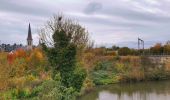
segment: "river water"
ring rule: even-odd
[[[79,100],[170,100],[170,81],[155,81],[153,82],[149,82],[135,83],[117,84],[101,86],[96,87],[94,90],[80,97]]]

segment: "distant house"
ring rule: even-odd
[[[0,51],[10,52],[11,51],[15,50],[19,48],[22,48],[23,47],[22,44],[16,44],[16,43],[12,45],[8,44],[1,44],[0,47]]]

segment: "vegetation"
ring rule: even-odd
[[[67,35],[64,30],[60,30],[62,31],[56,31],[53,35],[54,44],[54,48],[49,48],[49,49],[45,51],[47,51],[47,55],[51,64],[53,73],[53,79],[55,78],[54,76],[59,72],[61,76],[61,83],[66,87],[71,87],[75,89],[76,91],[80,91],[82,85],[86,75],[84,70],[82,73],[76,73],[76,69],[77,70],[79,66],[76,66],[76,44],[75,46],[72,42],[71,44],[71,39],[70,35]],[[78,81],[75,81],[76,80]]]
[[[119,56],[119,52],[118,55],[110,55],[110,56],[106,54],[108,50],[109,49],[98,48],[97,50],[95,47],[95,49],[87,51],[86,50],[85,58],[84,58],[87,64],[88,65],[91,67],[87,66],[88,71],[89,69],[88,74],[91,80],[93,80],[94,84],[97,85],[102,85],[115,83],[122,82],[135,82],[153,80],[157,80],[168,79],[170,74],[169,71],[169,66],[167,62],[161,65],[157,64],[160,62],[155,62],[151,61],[151,59],[146,56],[135,56],[131,55],[127,56]],[[87,60],[91,58],[94,59],[91,61]],[[99,53],[95,53],[99,51],[101,52]]]
[[[72,100],[76,99],[77,95],[79,95],[83,85],[83,83],[86,77],[86,70],[83,68],[84,64],[82,63],[81,56],[83,52],[84,48],[87,48],[88,42],[87,40],[88,34],[80,25],[76,24],[70,20],[65,20],[58,16],[58,20],[53,20],[55,24],[59,19],[60,21],[57,25],[59,24],[61,28],[58,30],[53,30],[52,35],[53,46],[52,44],[50,47],[47,41],[47,38],[43,38],[49,33],[40,35],[42,44],[42,49],[37,48],[33,50],[29,51],[21,50],[17,50],[13,53],[8,53],[10,54],[3,53],[2,59],[7,62],[2,61],[1,68],[4,68],[5,64],[7,66],[5,70],[3,70],[7,72],[1,73],[4,75],[0,81],[4,81],[4,85],[8,85],[1,88],[7,87],[1,91],[0,98],[5,99],[33,99],[37,100],[41,99],[60,100]],[[4,80],[8,79],[9,77],[9,82]],[[49,23],[46,24],[50,25]],[[6,69],[9,68],[10,70]],[[58,26],[53,26],[56,27]]]
[[[160,63],[154,63],[151,59],[146,56],[139,56],[139,52],[137,50],[126,47],[122,47],[122,48],[115,46],[111,48],[99,47],[101,48],[92,48],[93,44],[89,39],[87,31],[77,23],[69,19],[64,19],[64,17],[58,16],[54,16],[54,19],[47,22],[47,27],[42,29],[40,34],[41,44],[42,48],[35,48],[32,50],[28,51],[21,49],[8,53],[4,52],[0,52],[0,99],[5,100],[27,99],[40,100],[74,100],[80,95],[87,92],[91,91],[95,85],[103,85],[116,83],[121,82],[135,82],[153,80],[170,79],[170,70],[169,63],[167,62],[159,64]],[[149,49],[144,50],[145,53],[150,52],[154,54],[159,54],[165,52],[168,54],[170,51],[169,41],[166,45],[157,44]]]
[[[1,90],[0,98],[4,100],[9,99],[16,99],[29,97],[29,96],[34,88],[45,80],[51,79],[50,78],[50,72],[45,70],[45,66],[46,68],[48,65],[48,61],[47,63],[46,58],[41,49],[36,48],[30,52],[27,52],[22,49],[19,49],[12,53],[6,54],[8,53],[2,52],[0,54],[0,70],[1,68],[0,77],[0,92]]]

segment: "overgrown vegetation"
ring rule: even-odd
[[[129,56],[109,55],[104,53],[107,53],[107,49],[99,48],[97,49],[95,49],[87,51],[84,58],[87,59],[85,60],[87,64],[88,65],[92,65],[90,66],[91,67],[87,66],[88,72],[90,78],[96,85],[100,85],[116,83],[121,82],[135,82],[153,80],[159,80],[168,79],[170,74],[168,69],[169,67],[167,62],[166,62],[163,64],[156,62],[156,63],[151,60],[153,59],[151,59],[146,56]],[[94,60],[90,61],[88,60],[88,59],[92,58]],[[95,53],[98,51],[100,51],[100,53]]]
[[[46,27],[42,29],[40,34],[41,44],[42,48],[35,48],[32,50],[28,51],[21,49],[15,51],[10,53],[0,52],[0,99],[5,100],[29,99],[34,100],[74,100],[80,95],[87,92],[91,91],[95,85],[103,85],[116,83],[123,82],[135,82],[153,80],[170,79],[170,67],[168,62],[161,64],[157,63],[153,63],[149,57],[145,56],[138,56],[139,54],[137,50],[126,47],[122,47],[122,48],[115,46],[111,48],[107,48],[103,47],[99,48],[92,48],[93,44],[89,39],[87,31],[77,23],[69,19],[64,19],[63,16],[55,16],[52,20],[48,21]],[[169,45],[168,43],[163,47],[158,44],[151,48],[152,51],[155,55],[163,51],[169,52]]]
[[[8,53],[2,52],[0,54],[0,75],[0,89],[1,93],[0,95],[0,99],[6,100],[11,99],[18,99],[25,98],[29,97],[32,91],[36,86],[40,84],[45,80],[49,80],[50,78],[50,71],[45,71],[46,67],[48,67],[48,63],[46,60],[46,58],[41,49],[36,48],[30,52],[27,52],[22,49],[19,49],[12,53],[6,54]],[[50,70],[49,67],[48,69]]]

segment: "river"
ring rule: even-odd
[[[101,86],[96,87],[94,90],[80,97],[79,100],[170,100],[170,81],[155,81],[153,82],[147,82],[135,83],[117,84]]]

